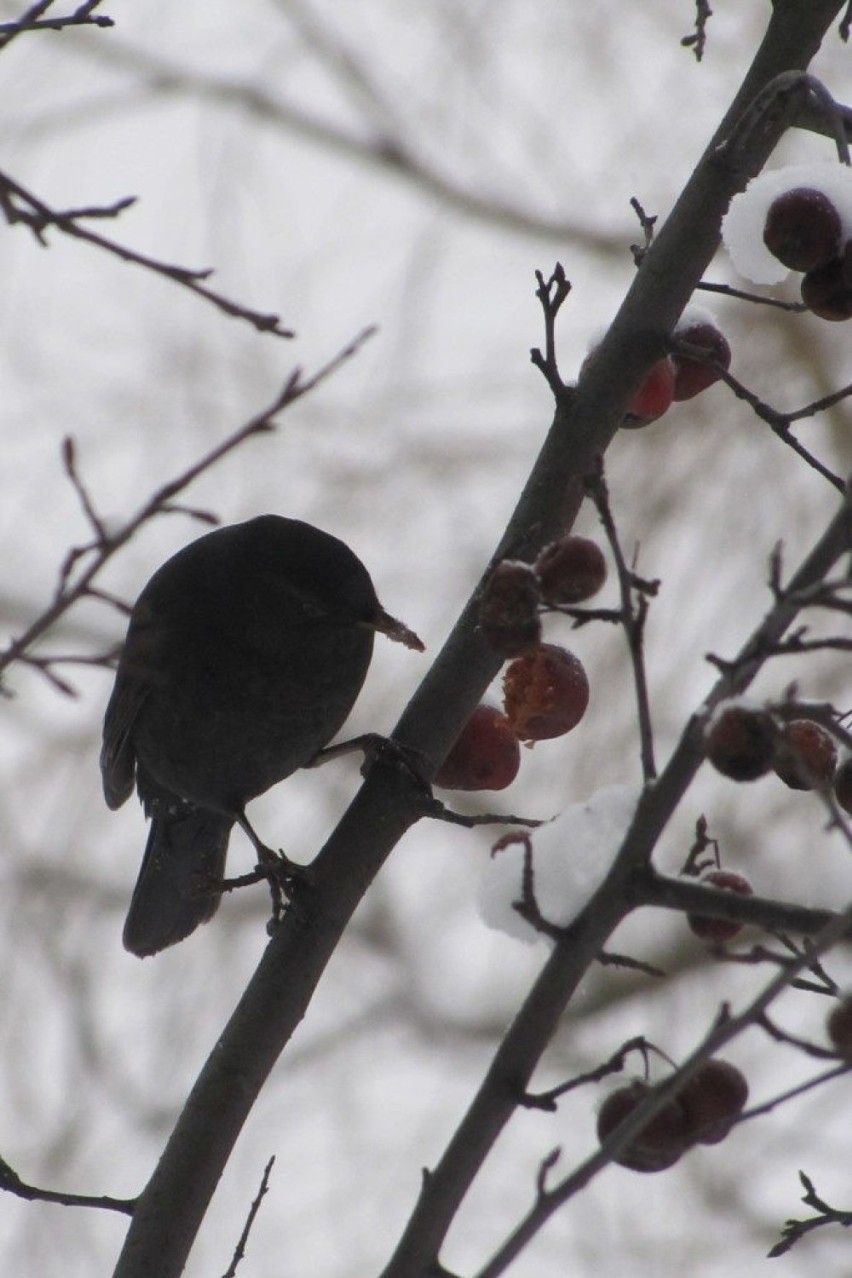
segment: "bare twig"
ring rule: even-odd
[[[704,281],[700,281],[696,286],[697,290],[709,292],[756,304],[774,308],[793,313],[804,313],[809,308],[802,302],[795,302],[787,301],[746,291],[727,284]]]
[[[0,208],[10,226],[20,223],[27,226],[42,246],[47,246],[46,231],[52,226],[63,233],[107,252],[125,262],[140,266],[176,283],[202,297],[226,315],[248,322],[258,331],[286,338],[294,337],[293,330],[283,327],[278,314],[255,311],[233,301],[205,284],[213,272],[209,269],[190,269],[167,263],[143,254],[91,230],[80,224],[85,220],[116,217],[134,202],[134,197],[126,197],[110,205],[60,211],[53,209],[4,173],[0,172]]]
[[[623,1071],[628,1057],[631,1053],[638,1052],[643,1058],[646,1075],[648,1071],[648,1056],[650,1051],[660,1051],[642,1035],[629,1039],[601,1065],[547,1091],[538,1093],[525,1092],[519,1102],[526,1108],[539,1109],[555,1113],[558,1100],[564,1095],[573,1090],[588,1083],[595,1083],[615,1073]]]
[[[556,357],[555,334],[555,326],[558,313],[571,290],[571,285],[566,276],[561,263],[557,262],[549,279],[545,280],[541,271],[536,270],[537,287],[535,293],[542,307],[545,325],[545,351],[543,355],[539,348],[533,348],[530,353],[532,363],[540,369],[557,399],[565,394],[566,387],[560,374]]]
[[[654,230],[657,220],[657,215],[648,215],[636,196],[630,198],[630,203],[639,221],[643,236],[643,244],[632,243],[630,247],[635,265],[639,266],[650,247],[653,241]]]
[[[616,564],[621,602],[621,619],[627,640],[633,675],[637,709],[640,743],[640,754],[644,780],[649,781],[656,777],[656,769],[649,694],[644,659],[644,632],[650,596],[656,593],[659,582],[648,583],[637,577],[627,563],[621,547],[610,503],[603,462],[600,457],[596,472],[586,478],[586,489],[594,503],[603,526]]]
[[[852,1069],[852,1063],[845,1061],[800,1083],[741,1113],[736,1120],[737,1124],[764,1116],[786,1103],[830,1082],[847,1075]]]
[[[658,979],[664,978],[667,974],[664,970],[648,962],[625,955],[602,950],[596,957],[601,966],[611,966],[639,972]]]
[[[93,12],[104,0],[85,0],[73,13],[60,17],[41,17],[54,4],[54,0],[37,0],[19,20],[0,23],[0,51],[6,47],[12,40],[23,33],[44,30],[60,31],[72,27],[91,25],[103,28],[109,28],[115,25],[113,19],[104,15],[98,15]]]
[[[785,413],[773,408],[745,386],[727,369],[699,347],[675,338],[671,341],[671,348],[697,362],[706,364],[716,371],[720,380],[724,382],[738,398],[747,403],[758,417],[769,425],[775,435],[786,444],[839,491],[844,492],[845,481],[821,462],[792,434],[790,428],[792,423],[820,412],[852,394],[852,385],[793,412]]]
[[[265,1166],[257,1194],[250,1207],[246,1222],[236,1247],[230,1265],[222,1278],[234,1278],[238,1266],[244,1257],[246,1245],[252,1228],[263,1198],[268,1191],[270,1175],[275,1162],[275,1156],[272,1155]]]
[[[702,60],[706,44],[706,26],[713,12],[707,0],[696,0],[696,18],[694,31],[681,39],[681,47],[692,48],[696,61],[700,62]]]
[[[817,1193],[813,1183],[803,1171],[799,1171],[799,1177],[805,1192],[801,1200],[805,1205],[816,1209],[818,1215],[803,1220],[787,1219],[779,1241],[767,1254],[768,1258],[776,1258],[788,1252],[800,1239],[813,1230],[827,1224],[838,1224],[845,1228],[852,1226],[852,1211],[842,1211],[831,1207]]]
[[[0,1189],[26,1200],[48,1202],[69,1206],[89,1207],[109,1210],[132,1216],[135,1205],[135,1199],[120,1199],[105,1195],[99,1196],[82,1195],[42,1189],[24,1182],[4,1159],[0,1158]]]
[[[766,1012],[756,1018],[755,1023],[759,1027],[776,1042],[785,1044],[793,1047],[807,1055],[820,1060],[840,1060],[839,1052],[809,1041],[785,1031],[772,1020]]]
[[[701,815],[696,821],[695,836],[681,871],[681,875],[690,876],[698,876],[706,869],[712,867],[718,868],[721,864],[719,842],[708,835],[708,824],[705,816]],[[709,850],[711,854],[708,859],[704,859],[704,854]]]

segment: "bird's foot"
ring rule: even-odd
[[[311,868],[294,862],[281,850],[274,850],[262,844],[255,844],[260,859],[255,871],[259,878],[264,878],[269,886],[272,904],[272,912],[266,926],[267,934],[271,936],[279,927],[285,911],[288,907],[298,909],[297,895],[302,888],[310,884],[312,880]]]
[[[272,900],[272,914],[267,926],[267,931],[270,935],[277,929],[288,906],[292,905],[299,889],[310,884],[312,877],[310,867],[294,862],[281,850],[272,849],[261,840],[247,818],[244,811],[235,814],[235,819],[250,840],[257,856],[257,865],[252,873],[242,878],[245,883],[267,882]]]
[[[400,767],[413,783],[416,795],[415,800],[420,816],[470,828],[487,824],[509,824],[535,827],[543,823],[539,819],[499,813],[461,814],[450,809],[434,794],[428,776],[430,764],[425,753],[394,738],[389,738],[376,733],[366,733],[347,741],[321,749],[307,766],[315,767],[334,757],[355,751],[361,751],[365,756],[361,771],[365,775],[376,762],[383,762]]]
[[[431,785],[428,779],[429,761],[424,752],[390,737],[386,737],[378,733],[365,733],[347,741],[328,746],[320,750],[306,766],[316,767],[338,756],[357,751],[365,755],[361,770],[364,776],[376,762],[390,763],[401,767],[421,790],[431,795]]]

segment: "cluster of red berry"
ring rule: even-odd
[[[842,321],[852,317],[852,239],[845,238],[842,216],[828,194],[815,187],[795,187],[778,196],[768,208],[763,235],[765,246],[782,264],[792,270],[804,273],[801,285],[802,301],[814,314],[831,321]]]
[[[575,655],[559,645],[542,642],[541,611],[584,602],[601,588],[606,578],[606,563],[600,548],[590,539],[568,535],[546,546],[532,565],[507,559],[497,564],[486,581],[480,602],[479,624],[484,637],[509,663],[503,677],[503,711],[485,703],[476,707],[436,775],[434,783],[445,788],[469,790],[503,790],[514,780],[520,765],[520,744],[562,736],[580,723],[589,702],[589,683],[584,667]]]
[[[723,775],[738,781],[754,780],[772,771],[789,787],[796,790],[832,790],[839,806],[852,813],[852,756],[837,766],[838,750],[833,737],[821,724],[806,718],[795,718],[780,723],[769,710],[734,702],[724,706],[711,719],[704,733],[704,745],[707,758]],[[693,932],[703,939],[718,943],[729,941],[741,931],[743,925],[737,921],[690,914],[687,919]],[[752,894],[752,886],[742,874],[716,867],[703,871],[699,880],[715,887],[745,895]]]
[[[711,317],[695,308],[688,308],[672,334],[676,342],[695,349],[696,355],[675,352],[660,359],[651,368],[630,399],[622,425],[629,428],[645,426],[663,415],[673,403],[689,400],[715,383],[720,377],[720,368],[728,370],[731,360],[730,345]],[[581,368],[581,374],[595,358],[596,348],[592,348]]]
[[[833,790],[837,802],[846,811],[852,813],[852,757],[846,758],[838,767],[838,748],[830,732],[819,723],[804,717],[780,723],[770,710],[738,703],[730,703],[723,706],[710,720],[704,733],[704,746],[707,757],[719,772],[736,781],[752,781],[772,771],[790,788],[800,790]]]
[[[639,1172],[658,1172],[673,1166],[688,1149],[697,1144],[714,1144],[723,1140],[745,1107],[749,1092],[748,1083],[739,1068],[723,1060],[711,1059],[699,1066],[676,1096],[665,1103],[614,1159],[620,1165]],[[653,1084],[641,1079],[634,1079],[613,1090],[604,1100],[598,1112],[597,1134],[602,1144],[654,1090]],[[827,1034],[833,1048],[841,1058],[852,1061],[852,993],[840,997],[827,1018]],[[732,882],[722,882],[724,878],[737,879],[741,877],[722,870],[708,871],[704,879],[734,890],[751,892],[750,886],[738,887]]]
[[[702,1064],[688,1080],[677,1096],[665,1103],[613,1160],[621,1165],[640,1172],[657,1172],[672,1166],[694,1144],[716,1144],[725,1138],[735,1120],[745,1107],[749,1091],[747,1081],[739,1069],[724,1060],[710,1059]],[[598,1112],[597,1133],[601,1143],[653,1092],[653,1086],[644,1080],[634,1079],[613,1091],[605,1098]]]

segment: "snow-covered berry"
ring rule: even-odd
[[[837,256],[842,228],[840,215],[831,198],[817,187],[800,186],[786,191],[773,200],[767,212],[763,235],[765,245],[787,268],[803,272],[810,271]]]

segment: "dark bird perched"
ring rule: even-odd
[[[338,731],[354,703],[367,674],[376,630],[421,651],[418,637],[382,609],[366,568],[344,542],[306,523],[270,514],[211,532],[179,551],[154,574],[135,604],[104,723],[101,766],[105,799],[111,810],[123,805],[135,786],[152,825],[123,933],[124,947],[140,956],[150,955],[186,937],[218,908],[230,830],[236,821],[259,844],[245,817],[246,803],[312,760]]]

